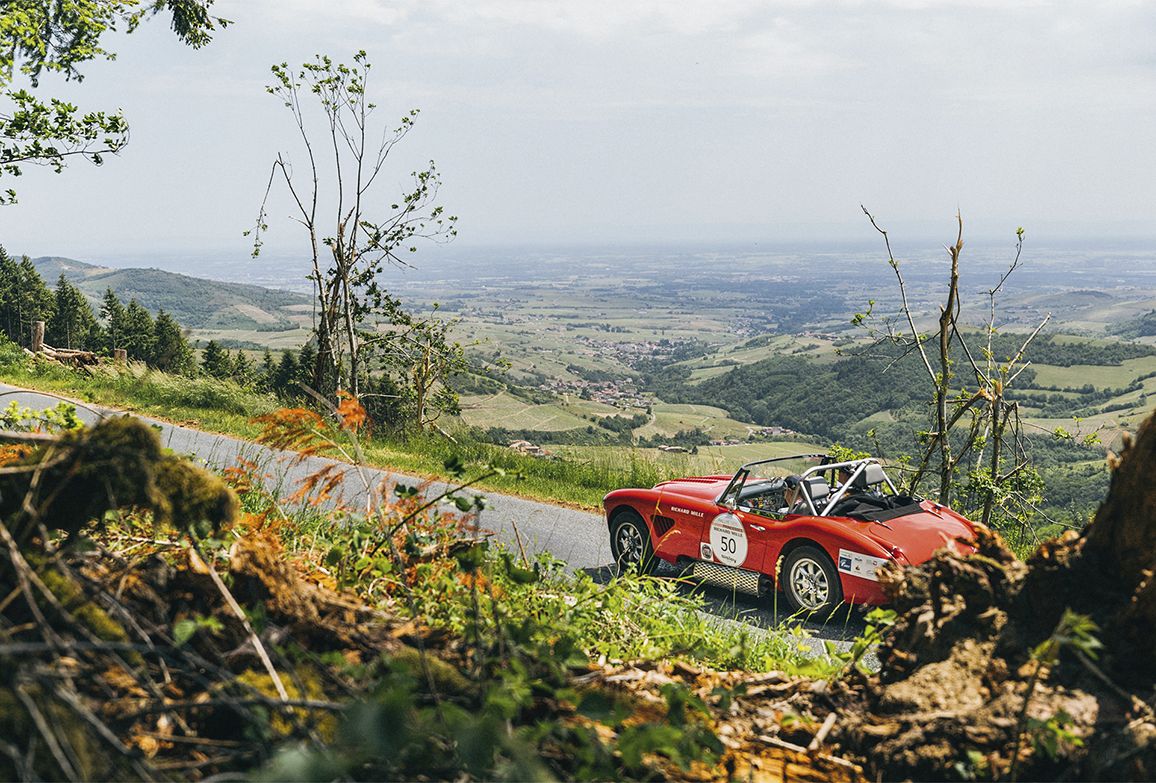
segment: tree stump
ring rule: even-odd
[[[32,353],[40,353],[44,348],[45,322],[42,320],[33,321],[32,329],[31,348]]]
[[[113,355],[114,361],[120,364],[124,364],[127,363],[127,350],[122,348],[113,348]]]

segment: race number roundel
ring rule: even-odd
[[[747,536],[741,521],[736,515],[729,513],[723,513],[713,519],[710,528],[710,543],[715,560],[729,566],[740,567],[744,564],[747,557],[748,547]]]

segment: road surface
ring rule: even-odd
[[[545,551],[565,562],[572,570],[585,570],[597,579],[609,579],[613,572],[608,532],[603,517],[596,514],[486,490],[486,507],[480,525],[513,550],[521,546],[529,557]],[[191,455],[213,468],[229,467],[241,457],[261,465],[272,490],[292,493],[303,478],[336,461],[318,457],[300,459],[296,453],[278,451],[233,437],[210,433],[143,416],[139,417],[159,428],[163,443],[178,453]],[[758,628],[771,628],[790,622],[782,608],[777,613],[772,602],[705,586],[686,588],[698,592],[707,602],[704,610],[728,622],[739,622]],[[427,492],[440,493],[450,485],[383,469],[371,468],[354,469],[342,463],[336,463],[347,469],[339,500],[355,507],[364,506],[367,480],[372,488],[382,484],[425,485]],[[821,625],[813,622],[803,623],[817,640],[834,640],[841,647],[864,630],[861,612],[853,611]],[[22,406],[38,409],[56,406],[61,398],[0,383],[0,408],[15,400]],[[105,415],[117,415],[122,412],[71,400],[81,418],[90,424]],[[677,575],[673,567],[665,567],[659,573]]]

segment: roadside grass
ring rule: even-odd
[[[134,365],[122,370],[103,364],[84,372],[69,369],[54,362],[23,359],[0,355],[0,378],[10,384],[72,397],[86,403],[114,407],[201,429],[252,439],[261,429],[250,421],[253,417],[273,410],[279,405],[273,397],[248,391],[235,384],[208,378],[188,378],[170,375]]]
[[[666,461],[629,448],[611,448],[579,460],[534,458],[499,446],[463,439],[453,442],[440,435],[424,434],[401,437],[370,437],[364,444],[367,460],[373,465],[432,478],[445,478],[447,463],[493,466],[505,472],[479,484],[481,488],[597,510],[604,494],[619,487],[652,485],[685,472],[686,463]],[[118,408],[199,429],[251,440],[262,431],[252,418],[284,406],[276,397],[243,389],[234,383],[205,378],[183,378],[145,369],[136,364],[124,370],[103,364],[88,372],[75,371],[52,362],[30,360],[6,346],[0,353],[0,379],[13,385],[65,395],[87,403]]]
[[[453,543],[474,531],[471,514],[424,512],[395,534],[395,557],[373,544],[382,539],[382,522],[406,516],[407,500],[386,501],[372,516],[320,509],[310,506],[287,507],[269,492],[242,490],[242,505],[252,519],[281,518],[273,527],[287,550],[325,568],[338,587],[352,591],[371,603],[403,608],[417,621],[467,639],[478,632],[478,622],[520,629],[518,633],[550,640],[553,646],[563,635],[587,657],[621,661],[682,659],[720,670],[781,671],[800,676],[830,678],[846,667],[846,659],[805,643],[809,633],[800,627],[757,629],[743,623],[729,623],[704,610],[706,601],[679,578],[643,575],[630,571],[600,579],[583,571],[569,572],[563,562],[544,553],[531,560],[490,541],[465,550]],[[249,476],[239,486],[257,486]]]

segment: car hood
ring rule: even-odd
[[[939,506],[929,501],[922,501],[919,510],[881,522],[857,523],[865,526],[867,535],[889,550],[897,546],[910,565],[919,565],[929,560],[935,551],[946,546],[953,545],[962,554],[970,554],[976,550],[968,542],[975,539],[974,529],[966,519],[947,508]]]
[[[692,477],[667,481],[655,485],[654,489],[662,492],[663,495],[678,495],[714,501],[723,493],[733,476],[714,476]]]

